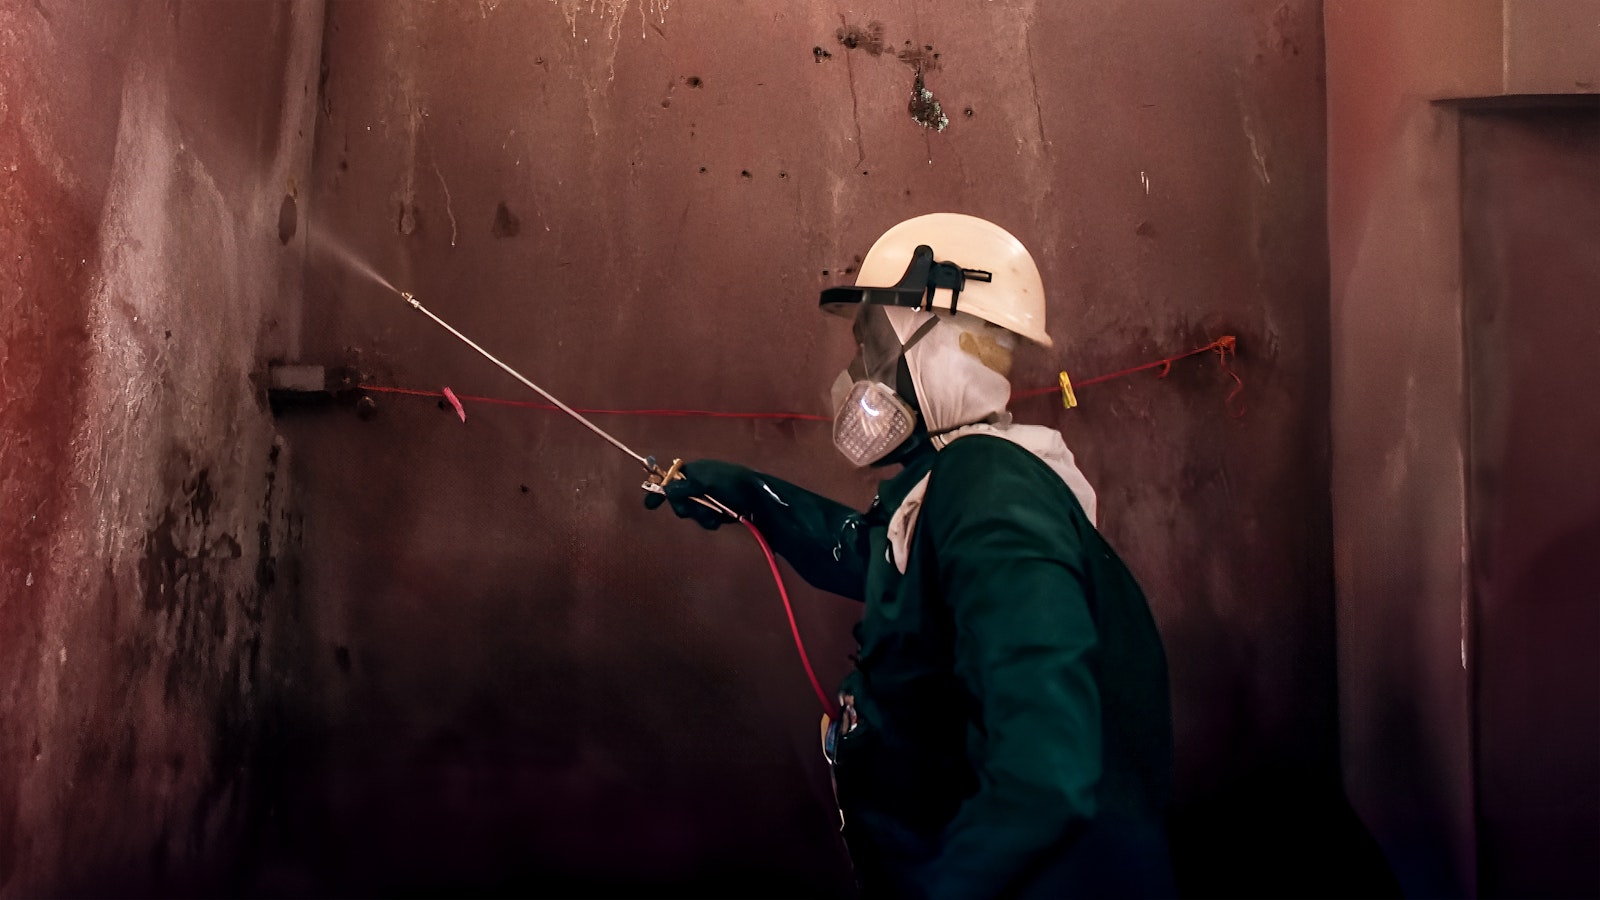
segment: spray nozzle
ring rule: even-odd
[[[410,305],[415,309],[421,309],[421,305],[412,292],[404,291],[399,291],[400,296]]]

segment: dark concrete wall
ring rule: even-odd
[[[250,375],[259,357],[293,351],[304,243],[293,197],[305,198],[321,12],[317,4],[0,1],[0,896],[182,891],[213,882],[244,839],[251,750],[273,678],[271,631],[286,595],[276,567],[286,542],[284,458]]]
[[[1600,845],[1600,658],[1594,653],[1600,633],[1600,471],[1591,462],[1600,434],[1600,408],[1589,392],[1586,363],[1600,327],[1600,101],[1578,108],[1469,115],[1462,123],[1464,277],[1470,411],[1468,483],[1475,666],[1474,725],[1480,888],[1483,896],[1600,896],[1600,865],[1592,851]]]
[[[1455,111],[1428,103],[1432,97],[1474,95],[1494,84],[1471,65],[1497,49],[1498,11],[1456,16],[1440,5],[1349,3],[1327,4],[1332,373],[1334,556],[1338,592],[1340,731],[1343,770],[1350,799],[1379,839],[1409,895],[1466,897],[1474,890],[1474,862],[1466,621],[1464,441],[1459,235],[1459,142]]]
[[[1474,729],[1478,710],[1473,584],[1469,486],[1469,408],[1463,279],[1484,271],[1463,255],[1461,106],[1448,100],[1516,106],[1530,93],[1594,93],[1600,36],[1595,3],[1426,0],[1384,3],[1332,0],[1326,5],[1331,341],[1334,549],[1338,618],[1341,763],[1349,798],[1384,849],[1408,896],[1462,896],[1477,893],[1484,853]]]
[[[848,354],[847,326],[814,311],[817,289],[846,280],[876,234],[909,215],[946,208],[994,218],[1032,247],[1045,275],[1057,352],[1023,361],[1020,385],[1051,384],[1055,367],[1094,375],[1237,333],[1247,415],[1229,419],[1228,381],[1209,360],[1083,393],[1084,408],[1068,414],[1035,400],[1021,417],[1062,427],[1101,494],[1103,525],[1150,593],[1171,657],[1178,739],[1182,876],[1194,890],[1295,892],[1350,868],[1305,838],[1338,816],[1329,523],[1321,10],[1319,2],[1005,2],[980,4],[482,3],[332,3],[327,21],[313,206],[318,229],[572,404],[823,412],[826,387]],[[474,405],[464,425],[429,401],[385,397],[370,422],[342,412],[283,420],[306,497],[306,601],[320,653],[306,672],[282,804],[282,849],[268,884],[288,889],[414,886],[695,886],[752,892],[840,890],[845,881],[810,697],[760,554],[744,533],[706,533],[641,507],[636,466],[563,418]],[[349,267],[324,257],[308,273],[305,360],[360,365],[384,383],[520,397],[522,389]],[[824,425],[606,418],[605,424],[644,453],[732,458],[864,506],[873,486],[834,454]],[[794,583],[801,625],[826,682],[846,671],[854,608]],[[950,126],[927,131],[908,112],[918,59]]]

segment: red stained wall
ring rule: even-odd
[[[0,896],[167,893],[218,884],[245,840],[252,756],[271,685],[280,680],[272,635],[290,595],[279,575],[288,536],[287,457],[250,375],[266,356],[292,353],[304,256],[297,204],[305,201],[321,11],[316,4],[96,3],[0,1]]]

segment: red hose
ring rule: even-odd
[[[759,544],[765,556],[776,584],[787,615],[792,634],[801,660],[809,680],[825,712],[832,718],[838,719],[837,707],[824,690],[814,670],[806,650],[796,621],[791,602],[773,552],[762,534],[749,519],[742,518],[738,520],[748,528]]]

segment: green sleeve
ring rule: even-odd
[[[869,545],[869,527],[860,514],[845,505],[767,475],[755,473],[759,478],[745,490],[747,517],[762,532],[775,552],[782,556],[811,586],[859,601],[863,600]]]
[[[1089,662],[1098,642],[1086,595],[1079,534],[1084,517],[1057,476],[1028,452],[1001,439],[977,436],[957,440],[940,454],[919,525],[935,558],[940,587],[954,618],[956,673],[978,704],[980,721],[967,742],[980,785],[943,832],[939,855],[916,874],[921,889],[930,897],[972,898],[1004,892],[1096,815],[1096,785],[1102,772],[1100,698]]]
[[[842,504],[769,475],[726,461],[702,458],[682,465],[683,478],[669,482],[664,489],[665,498],[680,517],[692,519],[711,530],[727,522],[727,517],[699,506],[694,499],[702,494],[717,498],[754,524],[776,553],[784,557],[806,581],[815,586],[859,601],[863,599],[870,541],[866,517]],[[661,502],[647,497],[645,506],[652,509]]]

